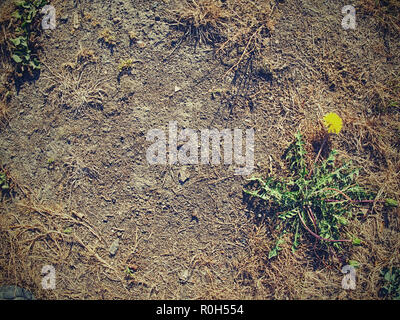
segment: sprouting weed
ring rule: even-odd
[[[7,176],[4,172],[0,172],[0,184],[1,190],[9,190],[9,184]]]
[[[119,62],[118,68],[119,72],[125,71],[126,70],[130,70],[135,62],[136,61],[130,58],[129,59],[123,60]]]
[[[103,42],[108,46],[112,47],[116,45],[116,39],[115,37],[107,27],[99,32],[99,36],[98,39],[102,42]]]

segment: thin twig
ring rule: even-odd
[[[323,241],[334,242],[350,242],[353,240],[345,239],[340,239],[336,240],[334,239],[330,239],[324,238],[315,233],[311,230],[308,227],[305,223],[302,217],[301,216],[300,212],[298,212],[298,215],[301,222],[306,230],[311,234],[318,239]]]
[[[260,26],[251,36],[241,56],[238,60],[236,64],[231,67],[224,75],[224,77],[231,71],[237,67],[240,64],[244,57],[248,52],[249,51],[247,51],[253,38],[259,31],[264,26]]]
[[[354,200],[350,199],[351,202],[356,203],[376,203],[376,202],[380,203],[384,203],[386,201],[384,200]],[[346,200],[327,199],[326,199],[323,201],[330,202],[338,202],[347,201],[345,200],[349,201],[349,200],[346,199]]]
[[[343,192],[342,191],[335,188],[326,188],[326,190],[336,191],[337,192],[344,196],[349,202],[353,202],[355,200],[353,200],[347,195]]]
[[[310,207],[308,206],[306,206],[307,212],[310,218],[310,219],[313,223],[315,231],[317,232],[317,228],[316,221],[315,217]]]

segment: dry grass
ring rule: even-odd
[[[97,59],[93,50],[81,48],[77,54],[75,62],[64,63],[61,70],[57,71],[51,69],[47,64],[43,64],[51,74],[44,76],[49,81],[50,85],[44,94],[48,97],[48,101],[52,104],[56,104],[60,107],[71,109],[75,116],[83,113],[88,107],[101,108],[103,103],[103,99],[107,95],[106,90],[106,79],[94,75],[97,70],[89,67],[96,65]]]
[[[258,0],[254,1],[242,0],[230,0],[226,1],[210,0],[201,0],[197,1],[172,2],[174,9],[169,11],[168,15],[172,21],[172,25],[183,31],[183,34],[168,57],[173,54],[183,41],[194,41],[196,50],[197,43],[211,44],[215,49],[215,55],[227,69],[223,77],[230,79],[231,83],[226,99],[225,104],[230,110],[231,115],[235,105],[244,105],[251,110],[254,104],[257,84],[260,80],[269,81],[273,78],[265,55],[265,49],[269,46],[271,36],[275,30],[275,26],[280,17],[280,12],[277,8],[275,1],[268,1]]]
[[[184,32],[174,50],[181,44],[183,40],[194,40],[195,46],[199,43],[207,44],[211,44],[217,48],[216,52],[225,65],[230,67],[227,73],[234,70],[236,78],[240,74],[246,78],[257,73],[263,73],[262,56],[262,51],[268,44],[271,33],[274,32],[276,23],[279,18],[279,13],[273,1],[225,1],[211,0],[187,1],[181,2],[173,3],[174,9],[169,11],[169,15],[173,21],[171,24]],[[245,85],[240,82],[248,81],[241,79],[238,86]]]
[[[111,48],[115,46],[117,42],[116,41],[115,35],[113,34],[109,28],[105,28],[105,29],[99,31],[98,39],[101,43],[102,42]]]
[[[8,121],[8,112],[9,112],[7,104],[3,101],[0,101],[0,121],[1,125],[5,125]]]
[[[0,88],[0,123],[2,127],[8,123],[9,109],[9,102],[11,98],[12,86],[13,79],[12,78],[12,73],[10,64],[3,60],[4,61],[0,61],[2,65],[2,72],[0,82],[1,87]]]
[[[100,249],[108,245],[103,238],[93,228],[80,213],[73,211],[68,211],[62,206],[55,204],[41,204],[27,186],[13,184],[14,191],[18,191],[18,199],[4,199],[0,210],[0,244],[1,248],[0,263],[0,269],[3,277],[2,282],[18,285],[32,290],[39,299],[59,299],[90,298],[100,295],[104,298],[109,299],[114,297],[107,288],[107,281],[116,281],[125,283],[123,270],[119,270],[120,266],[111,265],[104,256],[106,252]],[[57,283],[61,290],[43,290],[41,284],[41,268],[45,265],[54,265],[57,270]],[[97,286],[78,285],[80,291],[77,292],[77,281],[87,280],[92,283],[97,281],[100,277],[104,278],[105,285]],[[16,179],[11,177],[12,182]]]
[[[393,32],[398,34],[400,31],[400,24],[399,20],[400,10],[400,3],[396,0],[378,1],[372,0],[360,0],[359,4],[366,14],[373,15],[381,27],[385,29],[389,29]]]
[[[171,14],[175,21],[172,25],[173,25],[184,32],[182,39],[194,39],[195,43],[212,44],[219,41],[222,35],[221,30],[225,27],[224,22],[227,18],[226,12],[223,9],[219,1],[211,0],[202,0],[198,1],[190,0],[186,0],[179,3],[179,8],[170,11]]]

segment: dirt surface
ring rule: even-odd
[[[167,133],[170,121],[176,121],[178,129],[255,129],[255,168],[252,175],[285,174],[281,155],[298,129],[310,132],[326,112],[338,112],[345,121],[343,136],[333,140],[334,147],[345,151],[341,156],[375,172],[374,177],[365,173],[360,178],[383,196],[399,197],[399,110],[377,114],[376,108],[393,98],[392,91],[386,89],[392,79],[398,79],[400,51],[399,34],[381,31],[375,17],[360,9],[356,30],[343,30],[341,9],[346,3],[339,1],[274,1],[274,30],[266,36],[261,70],[249,80],[248,87],[241,89],[231,83],[235,76],[226,62],[216,58],[213,46],[184,41],[179,44],[183,32],[173,27],[166,10],[177,8],[172,1],[94,1],[51,1],[57,12],[56,30],[43,30],[40,41],[42,48],[39,53],[42,68],[37,79],[23,83],[10,102],[8,122],[0,131],[1,163],[15,183],[15,195],[2,204],[2,220],[0,284],[13,284],[30,290],[39,299],[209,299],[378,298],[379,269],[386,263],[399,264],[398,211],[378,212],[355,226],[368,245],[350,250],[343,255],[361,262],[358,291],[346,291],[341,288],[341,261],[325,265],[314,258],[305,244],[294,255],[287,247],[276,260],[267,260],[268,249],[274,244],[271,227],[262,223],[244,200],[243,191],[248,176],[234,175],[235,165],[149,165],[145,152],[152,143],[146,140],[147,131],[159,128]],[[40,287],[42,265],[54,265],[57,277],[56,290],[46,290]],[[107,27],[117,41],[111,47],[98,37]],[[130,71],[119,72],[119,65],[128,59],[134,60]],[[392,149],[383,146],[380,128],[392,132],[383,141],[389,143]],[[24,243],[13,251],[13,242],[17,239]],[[135,31],[137,37],[132,40],[129,33]],[[25,267],[29,272],[18,272]]]

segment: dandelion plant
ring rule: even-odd
[[[323,145],[318,153],[317,157],[312,165],[307,164],[305,145],[302,135],[298,132],[293,143],[289,147],[285,155],[290,175],[284,179],[269,177],[265,179],[254,177],[250,179],[256,185],[255,189],[245,191],[249,196],[261,199],[267,204],[266,214],[270,214],[273,221],[277,222],[277,229],[282,230],[275,246],[269,253],[269,258],[275,257],[280,249],[279,245],[284,241],[282,235],[289,232],[293,234],[292,250],[296,250],[301,239],[305,239],[304,235],[309,234],[324,247],[332,247],[340,249],[344,242],[360,244],[360,240],[354,236],[344,233],[342,227],[348,224],[354,207],[372,200],[365,200],[372,196],[355,183],[355,179],[359,172],[358,168],[352,168],[351,163],[347,163],[337,166],[336,162],[337,150],[332,150],[326,159],[318,161]],[[335,114],[329,114],[324,118],[328,131],[328,135],[333,133],[338,134],[342,126],[341,118]]]

